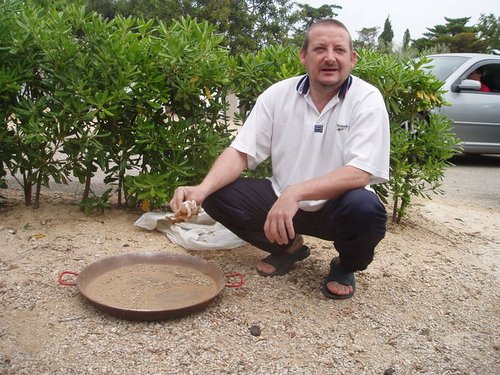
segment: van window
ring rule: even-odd
[[[433,73],[439,80],[444,81],[461,65],[469,58],[462,56],[427,56],[432,60],[424,69]]]

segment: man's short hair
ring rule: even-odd
[[[309,37],[310,31],[314,28],[319,25],[330,25],[338,27],[343,29],[347,32],[349,40],[348,41],[351,52],[353,48],[352,38],[349,31],[345,25],[341,22],[335,19],[321,19],[316,21],[308,27],[303,42],[301,49],[306,52],[309,44]]]

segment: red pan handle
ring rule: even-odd
[[[243,286],[244,284],[243,274],[239,273],[229,273],[224,275],[227,278],[238,277],[239,279],[239,281],[232,283],[226,283],[225,286],[228,287],[238,288]]]
[[[78,274],[77,272],[69,271],[62,271],[59,275],[57,281],[59,285],[66,286],[75,286],[77,282],[73,282],[63,281],[63,277],[66,275],[73,275],[78,276]]]

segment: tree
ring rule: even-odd
[[[87,10],[99,13],[107,18],[111,19],[119,15],[137,17],[170,23],[183,17],[189,17],[202,21],[207,21],[216,27],[217,31],[225,36],[229,49],[234,53],[240,50],[254,50],[258,48],[260,42],[255,37],[255,20],[251,13],[252,8],[257,2],[252,0],[252,4],[245,0],[87,0]]]
[[[411,39],[410,34],[410,33],[409,29],[406,29],[404,33],[403,38],[402,51],[407,51],[409,48]]]
[[[207,21],[215,26],[217,31],[225,36],[227,45],[232,54],[258,50],[264,46],[274,44],[280,44],[284,45],[293,44],[300,45],[305,31],[310,24],[321,18],[331,18],[337,16],[335,9],[342,7],[335,5],[323,5],[317,8],[289,0],[87,0],[87,10],[95,11],[110,19],[118,15],[138,17],[146,19],[156,19],[169,23],[182,17],[190,17],[202,21]]]
[[[479,34],[479,37],[486,42],[486,47],[485,52],[487,53],[500,54],[500,18],[492,14],[486,15],[482,14],[477,25],[477,29]]]
[[[307,4],[296,3],[297,8],[299,9],[292,14],[291,23],[295,24],[294,31],[294,35],[293,40],[296,45],[300,46],[304,37],[306,31],[315,21],[326,18],[334,18],[339,15],[334,11],[337,9],[341,9],[342,7],[334,4],[332,5],[323,5],[318,8],[314,8]]]
[[[87,9],[94,11],[100,14],[107,19],[111,19],[115,17],[120,11],[118,2],[112,1],[90,0],[88,0]]]
[[[292,26],[290,22],[292,11],[292,5],[289,0],[246,0],[250,19],[253,23],[254,27],[253,33],[250,37],[256,40],[258,48],[268,45],[275,44],[286,43],[292,30]]]
[[[427,28],[428,32],[424,34],[424,38],[421,38],[414,41],[413,46],[417,48],[420,51],[427,50],[440,45],[446,46],[450,52],[486,52],[487,46],[487,42],[479,37],[478,32],[478,28],[475,26],[466,26],[470,19],[470,17],[457,18],[450,18],[444,17],[448,24],[444,25],[437,25],[432,28]]]
[[[379,45],[379,50],[386,52],[391,52],[392,50],[392,43],[394,35],[389,17],[387,17],[385,21],[383,30],[378,39]]]
[[[370,28],[364,28],[360,31],[357,31],[358,35],[357,39],[353,41],[354,49],[376,49],[376,42],[378,31],[378,27],[372,27]]]
[[[254,21],[248,16],[248,12],[245,0],[233,0],[231,3],[231,13],[227,25],[218,24],[218,30],[224,33],[230,50],[233,55],[241,52],[252,51],[258,49],[258,42],[252,37],[254,29]]]

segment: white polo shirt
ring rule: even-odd
[[[271,86],[259,96],[253,109],[231,145],[235,149],[247,154],[248,167],[252,169],[270,156],[272,161],[272,174],[270,178],[275,193],[279,196],[288,186],[306,181],[329,173],[343,166],[352,166],[365,171],[371,174],[370,184],[387,182],[389,175],[390,132],[388,115],[382,95],[375,87],[354,76],[348,78],[339,92],[326,106],[320,114],[316,108],[309,94],[309,83],[307,75],[281,81]],[[313,211],[321,208],[325,200],[319,201],[305,201],[298,203],[301,209]]]

